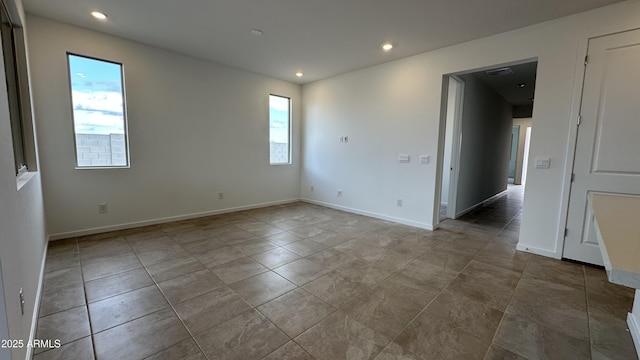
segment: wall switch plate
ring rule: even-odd
[[[98,212],[101,213],[107,213],[108,211],[108,207],[107,203],[99,203],[98,206]]]
[[[535,160],[535,167],[539,169],[549,169],[550,167],[550,157],[536,157]]]
[[[311,186],[310,187],[310,192],[314,192],[315,188],[313,185]]]
[[[398,157],[398,162],[401,163],[409,163],[410,161],[410,155],[408,154],[399,154]]]
[[[419,160],[421,165],[422,164],[429,164],[430,162],[430,156],[428,155],[420,155]]]
[[[403,200],[399,199],[397,199],[397,207],[402,207],[403,205]]]
[[[219,192],[218,195],[218,199],[220,200],[224,199],[224,194],[223,192]]]
[[[337,190],[337,197],[342,197],[342,190]]]

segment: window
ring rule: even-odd
[[[78,168],[129,167],[129,162],[123,74],[122,65],[118,63],[91,58],[72,54],[68,54],[69,73],[71,86],[76,155],[76,164]]]
[[[291,149],[290,145],[291,133],[291,102],[290,98],[274,95],[269,95],[269,130],[270,152],[270,164],[291,164]]]
[[[0,4],[1,11],[1,28],[2,48],[8,100],[14,156],[16,174],[19,175],[28,171],[25,147],[25,141],[24,128],[22,120],[21,104],[17,61],[16,35],[15,30],[4,4]]]

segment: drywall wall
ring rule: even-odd
[[[443,146],[439,146],[441,93],[443,75],[493,67],[514,62],[537,59],[538,65],[530,156],[550,156],[551,169],[529,169],[518,249],[555,257],[561,256],[568,195],[572,145],[575,140],[575,120],[578,110],[583,69],[583,59],[589,37],[640,27],[640,1],[629,1],[545,23],[437,50],[353,72],[305,85],[303,89],[304,107],[302,197],[311,201],[429,228],[437,224],[437,169],[443,158]],[[430,154],[432,161],[424,166],[415,161],[418,154]],[[406,165],[397,162],[398,153],[412,154],[412,161]],[[340,135],[349,135],[349,144],[337,143]],[[396,207],[397,198],[404,198],[403,207]],[[343,197],[336,197],[337,188],[343,189]]]
[[[41,182],[40,172],[31,172],[18,189],[15,173],[6,86],[0,86],[0,258],[4,299],[0,302],[0,312],[6,312],[0,316],[0,328],[7,327],[9,339],[23,340],[26,344],[32,332],[37,308],[36,304],[40,286],[40,279],[46,244]],[[17,13],[21,23],[24,24],[21,1],[6,1],[8,7]],[[24,359],[28,356],[26,347],[11,349],[12,359]],[[22,316],[19,299],[20,288],[24,290],[25,308]],[[4,66],[0,56],[0,83],[5,84]],[[6,324],[1,324],[6,318]],[[29,118],[23,120],[29,122]]]
[[[44,134],[39,140],[43,186],[50,236],[56,238],[180,218],[295,200],[299,199],[300,173],[300,150],[301,86],[215,64],[142,44],[29,15],[28,19],[31,63],[33,80],[34,114],[39,131]],[[66,55],[66,51],[122,63],[124,68],[129,130],[131,169],[75,169],[72,115]],[[292,98],[292,165],[269,166],[268,109],[269,93]],[[97,203],[108,203],[108,214],[98,214]],[[224,200],[218,200],[218,192],[224,192]]]
[[[523,167],[525,164],[524,160],[525,150],[526,128],[532,126],[532,118],[513,118],[513,125],[519,125],[520,127],[518,146],[516,161],[516,172],[514,180],[514,184],[521,184],[522,182]]]
[[[461,124],[461,139],[458,181],[456,203],[456,217],[468,212],[486,200],[507,189],[508,170],[512,124],[512,106],[498,94],[473,74],[459,76],[464,82],[464,97]]]

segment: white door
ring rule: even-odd
[[[574,180],[571,186],[565,243],[563,257],[590,263],[602,265],[602,257],[591,226],[592,216],[588,208],[587,197],[589,192],[603,192],[623,194],[640,194],[640,30],[634,30],[589,40],[588,54],[581,107],[581,120],[578,126],[574,165]]]

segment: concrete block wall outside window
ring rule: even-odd
[[[78,166],[100,167],[103,166],[127,166],[125,138],[124,134],[76,134],[76,139]]]
[[[287,163],[289,160],[289,144],[287,143],[270,142],[270,157],[272,163]]]

